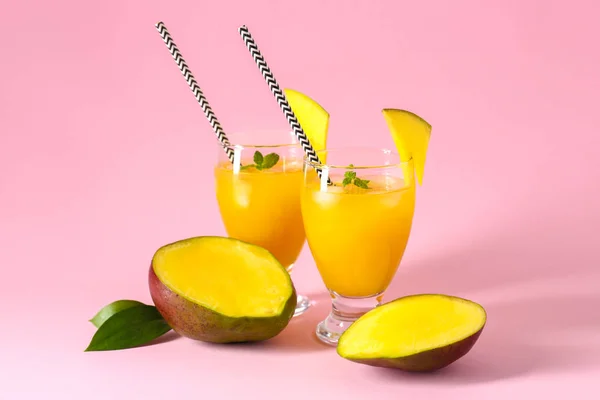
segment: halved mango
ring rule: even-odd
[[[154,255],[149,273],[149,287],[153,301],[163,317],[175,331],[184,336],[203,341],[219,343],[242,342],[266,340],[277,335],[286,327],[293,315],[296,304],[296,293],[289,274],[273,255],[263,248],[234,239],[221,237],[197,237],[180,241],[161,247]]]
[[[432,294],[424,294],[403,297],[378,307],[365,314],[356,321],[343,333],[338,342],[337,351],[339,355],[348,360],[373,366],[395,368],[407,371],[433,371],[447,366],[464,356],[473,346],[479,337],[486,322],[486,312],[482,306],[469,300],[451,296]]]
[[[390,130],[398,152],[404,162],[412,157],[416,174],[419,184],[422,184],[428,146],[431,134],[431,125],[421,117],[409,111],[394,109],[384,109],[382,112]]]
[[[299,123],[314,149],[317,151],[326,149],[329,120],[330,117],[327,111],[319,104],[307,95],[292,89],[284,89],[285,95]],[[324,155],[320,155],[321,162],[325,162]]]

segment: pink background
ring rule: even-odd
[[[596,1],[305,1],[237,1],[101,1],[3,1],[0,76],[0,237],[2,260],[0,355],[0,399],[190,398],[335,399],[598,398],[600,390],[600,259],[598,237],[600,193],[599,132],[600,8]],[[158,246],[177,239],[201,234],[224,234],[214,197],[211,170],[217,151],[213,134],[153,25],[160,19],[166,23],[227,131],[287,127],[237,33],[237,26],[247,23],[282,86],[296,88],[316,98],[332,113],[330,143],[393,145],[380,112],[383,107],[408,108],[430,121],[434,127],[424,185],[420,190],[414,229],[406,256],[386,299],[410,293],[441,292],[472,298],[487,307],[490,321],[478,344],[463,360],[434,375],[410,375],[348,363],[313,338],[314,325],[329,311],[324,289],[306,247],[295,274],[298,290],[312,295],[319,303],[274,340],[255,346],[212,346],[169,335],[165,344],[118,352],[83,353],[95,330],[87,320],[102,306],[121,297],[151,302],[145,279],[150,258]]]

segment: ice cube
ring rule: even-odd
[[[252,189],[252,185],[248,182],[241,179],[237,179],[233,186],[233,195],[236,203],[239,207],[244,208],[249,208],[251,201]]]

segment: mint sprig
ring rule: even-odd
[[[264,170],[269,169],[276,165],[280,161],[280,156],[275,153],[270,153],[265,156],[259,151],[255,151],[253,159],[254,164],[245,165],[240,168],[243,169],[247,169],[253,167],[259,170]]]
[[[360,188],[366,189],[370,189],[367,184],[371,181],[369,180],[365,180],[358,177],[355,171],[348,171],[344,173],[344,178],[342,182],[343,187],[347,187],[345,186],[352,184]],[[349,168],[353,168],[354,166],[355,165],[351,164],[350,163]]]

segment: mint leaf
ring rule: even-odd
[[[262,165],[263,163],[263,156],[261,152],[259,151],[255,151],[254,156],[254,163],[258,166]]]
[[[360,188],[367,189],[369,189],[368,184],[369,181],[367,180],[361,180],[360,178],[356,178],[353,183],[354,183],[354,185]]]
[[[259,151],[255,151],[253,159],[255,163],[246,167],[254,166],[258,170],[262,171],[262,170],[271,168],[279,162],[280,156],[275,153],[270,153],[263,157],[262,153]]]
[[[277,164],[280,158],[279,154],[274,153],[270,153],[265,156],[261,166],[263,170],[264,169],[268,169],[271,168]]]
[[[371,180],[363,180],[357,177],[357,173],[354,171],[348,171],[344,173],[344,178],[342,182],[343,187],[344,187],[351,183],[360,188],[367,189],[369,189],[368,184]],[[353,164],[349,164],[349,168],[353,168],[354,166]]]
[[[344,179],[348,179],[353,180],[355,177],[356,179],[356,172],[352,171],[346,171],[344,175]]]
[[[85,351],[101,351],[125,349],[139,346],[159,337],[171,330],[171,328],[154,306],[144,305],[139,305],[120,311],[113,315],[104,322],[97,331]]]
[[[96,328],[100,328],[101,325],[113,315],[125,309],[137,306],[144,305],[143,303],[137,301],[131,300],[118,300],[107,305],[100,310],[93,318],[89,320]]]
[[[240,167],[240,170],[244,170],[248,169],[252,167],[256,167],[255,164],[250,164],[248,165],[244,165]]]

